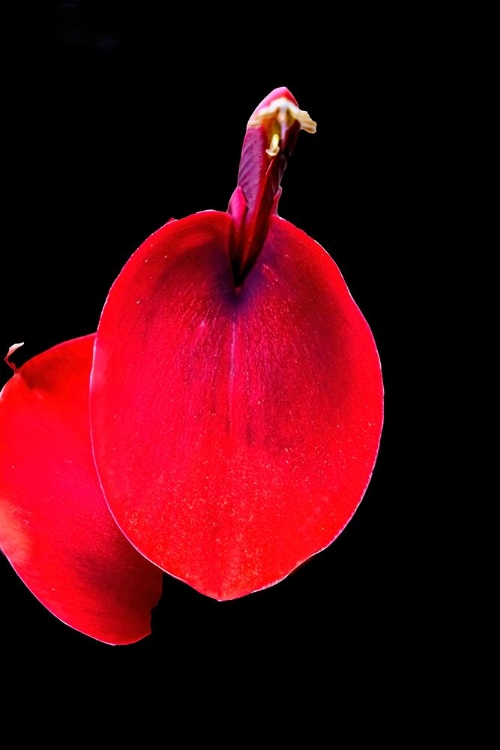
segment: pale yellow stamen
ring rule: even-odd
[[[276,132],[272,134],[270,146],[267,150],[266,148],[266,153],[270,155],[270,156],[274,156],[278,154],[279,150],[280,134]]]
[[[283,139],[287,129],[296,121],[300,124],[301,128],[307,132],[312,133],[316,133],[316,123],[312,120],[307,112],[300,109],[285,97],[279,97],[271,102],[268,106],[264,107],[256,112],[250,119],[247,127],[265,127],[269,135],[270,145],[266,152],[271,156],[275,156],[278,154],[280,141]]]

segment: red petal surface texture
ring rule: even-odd
[[[220,600],[236,598],[276,583],[312,555],[330,545],[351,518],[367,487],[378,451],[383,415],[383,391],[379,358],[370,329],[351,296],[335,263],[317,243],[282,218],[273,215],[264,247],[240,290],[235,290],[229,262],[230,215],[206,211],[164,226],[149,238],[130,259],[110,291],[98,328],[91,384],[91,423],[96,464],[110,509],[126,536],[148,559],[205,594]]]
[[[112,519],[101,491],[92,456],[89,425],[88,394],[94,335],[66,342],[34,358],[17,370],[0,393],[0,547],[20,577],[41,603],[66,624],[98,640],[112,644],[123,644],[136,641],[149,634],[151,610],[161,595],[162,572],[139,555],[127,541]]]

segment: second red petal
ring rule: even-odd
[[[61,620],[82,633],[109,644],[125,644],[139,640],[150,633],[151,610],[161,595],[162,571],[149,563],[129,544],[114,522],[104,499],[94,465],[90,439],[88,404],[88,391],[94,339],[92,335],[63,343],[35,357],[17,370],[0,393],[0,547],[19,576],[42,604]]]

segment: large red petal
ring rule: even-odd
[[[91,420],[96,463],[110,508],[123,532],[144,555],[170,573],[215,599],[232,599],[276,583],[312,555],[329,545],[349,521],[365,492],[375,462],[382,427],[383,397],[380,364],[372,334],[332,259],[315,241],[286,221],[274,215],[262,253],[239,291],[234,289],[228,254],[231,220],[227,214],[207,211],[165,226],[149,238],[130,259],[110,291],[98,329],[91,385]]]
[[[161,593],[162,572],[147,561],[128,543],[112,519],[101,491],[93,460],[89,431],[88,392],[94,334],[60,344],[29,361],[15,372],[0,393],[0,547],[20,577],[37,598],[57,617],[75,629],[106,643],[123,644],[139,640],[150,632],[150,614]]]

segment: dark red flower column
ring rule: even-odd
[[[98,328],[91,382],[91,427],[96,464],[109,508],[126,537],[149,560],[203,593],[220,600],[236,598],[277,583],[308,558],[328,546],[345,527],[363,497],[376,460],[383,420],[383,391],[380,364],[373,336],[333,260],[312,238],[276,214],[282,174],[301,128],[314,131],[314,124],[286,89],[275,90],[263,101],[250,120],[244,144],[237,187],[228,212],[207,211],[165,225],[144,242],[128,262],[109,293]]]
[[[110,644],[125,644],[139,640],[150,633],[151,610],[161,595],[162,571],[149,563],[129,544],[112,519],[101,491],[92,456],[89,426],[88,396],[94,334],[63,343],[35,357],[18,369],[0,392],[0,547],[20,577],[42,604],[63,622],[91,637]]]

